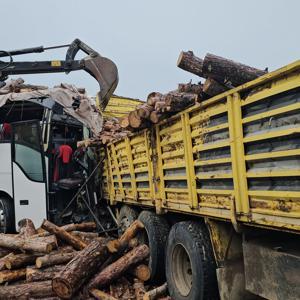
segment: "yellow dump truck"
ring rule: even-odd
[[[174,300],[227,299],[300,299],[300,247],[299,243],[300,223],[300,61],[291,64],[231,90],[197,104],[152,127],[110,144],[107,148],[107,157],[104,175],[106,199],[119,211],[118,217],[121,229],[127,227],[134,219],[139,218],[144,222],[146,229],[145,240],[149,242],[151,257],[149,264],[154,279],[163,280],[165,275],[170,293]]]

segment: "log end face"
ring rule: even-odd
[[[60,278],[53,278],[52,283],[52,288],[55,293],[61,298],[66,299],[71,299],[73,292],[72,294],[72,289],[68,283],[64,280]]]

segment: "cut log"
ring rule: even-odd
[[[136,110],[132,111],[131,111],[128,116],[129,121],[129,125],[133,128],[137,128],[141,127],[142,123],[142,120],[138,115]]]
[[[65,225],[60,228],[64,229],[66,231],[92,231],[97,229],[96,223],[94,222],[85,222],[81,223],[74,223]]]
[[[204,59],[203,64],[203,73],[205,74],[206,78],[210,77],[220,82],[221,83],[225,83],[230,84],[233,86],[238,86],[242,84],[252,80],[267,73],[266,71],[260,70],[225,58],[211,54],[207,54]]]
[[[47,297],[56,296],[52,289],[51,282],[52,281],[44,281],[42,282],[36,282],[14,285],[1,287],[0,290],[0,299],[27,299],[30,297],[35,297],[40,298]]]
[[[95,299],[100,300],[117,300],[116,298],[104,292],[97,289],[93,289],[89,291],[91,292],[90,293]]]
[[[30,237],[29,236],[28,240],[33,240],[44,243],[50,244],[52,247],[52,249],[57,249],[58,247],[58,243],[57,239],[55,235],[50,235],[42,237],[35,237],[35,235]]]
[[[201,95],[203,87],[202,84],[194,84],[190,83],[184,84],[186,83],[181,83],[179,84],[178,85],[178,92],[183,93],[189,93],[194,94]]]
[[[48,253],[52,251],[52,247],[50,243],[43,242],[35,239],[30,239],[26,240],[21,237],[16,237],[5,234],[0,234],[0,247],[5,247],[10,249],[21,250],[37,252],[42,253]]]
[[[0,262],[2,257],[3,258],[4,257],[10,253],[11,253],[11,250],[6,248],[0,248]]]
[[[164,112],[168,110],[166,110],[166,106],[167,106],[165,101],[159,101],[155,103],[155,111],[163,113]]]
[[[139,241],[138,238],[134,237],[136,238],[133,238],[129,241],[128,246],[128,248],[132,249],[138,246],[139,245]]]
[[[209,78],[205,80],[203,87],[203,92],[209,96],[212,97],[221,93],[222,93],[229,89],[224,85],[218,82],[212,78]]]
[[[92,280],[88,283],[88,288],[94,288],[101,287],[105,286],[109,284],[114,280],[120,277],[127,269],[136,264],[144,260],[149,256],[149,247],[146,245],[140,245],[127,253],[116,261],[94,276]]]
[[[95,232],[91,232],[75,231],[71,231],[70,233],[76,236],[78,236],[82,238],[98,238],[99,236],[99,234]]]
[[[39,255],[33,254],[27,254],[23,253],[21,254],[14,254],[10,256],[5,259],[5,267],[10,270],[12,269],[16,269],[30,264],[34,264],[35,261],[38,256]]]
[[[128,271],[128,273],[140,280],[144,282],[149,280],[151,275],[151,273],[150,269],[147,265],[143,264],[139,265],[134,267],[135,268],[130,268]]]
[[[108,242],[107,245],[108,248],[111,253],[120,252],[124,251],[128,246],[129,243],[131,239],[133,239],[140,230],[144,229],[144,224],[139,220],[135,220],[125,231],[118,240],[113,240]]]
[[[169,112],[179,112],[194,104],[197,101],[198,97],[196,94],[182,93],[168,93],[165,98],[166,105],[170,107]]]
[[[0,284],[4,283],[5,282],[10,282],[20,280],[26,277],[26,268],[22,268],[24,269],[12,270],[6,270],[0,271]]]
[[[36,234],[37,232],[35,228],[34,223],[33,224],[32,220],[26,218],[21,220],[18,223],[19,229],[20,227],[19,232],[20,232],[19,235],[22,235],[25,239]]]
[[[101,241],[95,240],[86,247],[86,248],[78,253],[65,267],[58,275],[53,278],[52,283],[53,289],[59,297],[64,299],[68,299],[72,297],[80,288],[85,281],[89,280],[92,274],[96,272],[104,261],[108,259],[109,253],[106,246],[106,241]]]
[[[194,74],[198,76],[203,77],[203,60],[194,55],[193,51],[188,51],[186,52],[182,51],[179,56],[177,62],[177,66],[182,69],[186,71]]]
[[[129,120],[128,116],[125,116],[125,117],[121,119],[120,124],[121,128],[128,128],[130,124],[129,125]]]
[[[75,251],[73,252],[67,252],[61,251],[63,252],[53,254],[49,254],[41,257],[36,258],[36,259],[35,263],[37,268],[42,268],[50,266],[63,264],[67,263],[73,259],[73,258],[79,253]]]
[[[150,105],[146,103],[142,105],[137,109],[137,114],[140,118],[144,119],[148,119],[150,117],[150,113],[154,110],[153,106]]]
[[[52,280],[57,274],[63,270],[64,266],[62,265],[58,265],[43,269],[38,269],[35,267],[27,267],[26,270],[26,281],[28,282],[41,281]]]
[[[59,227],[47,220],[44,220],[41,227],[51,233],[56,235],[56,236],[62,240],[63,240],[78,250],[84,249],[87,245],[86,243],[85,243],[80,239],[74,236],[62,228]]]
[[[156,111],[152,111],[154,112],[151,112],[150,117],[151,122],[155,124],[159,123],[162,120],[166,118],[167,118],[168,115],[166,114],[160,113]]]
[[[143,281],[137,280],[139,279],[134,279],[134,283],[133,286],[135,293],[136,300],[143,300],[143,297],[146,292]]]
[[[150,291],[146,292],[146,294],[144,296],[143,300],[153,300],[158,299],[158,298],[166,295],[167,291],[167,283],[164,283],[164,284]]]
[[[161,100],[163,96],[161,93],[157,92],[153,92],[149,94],[147,98],[147,104],[154,107],[156,102],[161,101]]]
[[[6,260],[11,257],[14,256],[14,253],[12,252],[8,254],[0,259],[0,271],[3,270],[7,269],[6,268],[6,264],[5,266],[6,263]]]

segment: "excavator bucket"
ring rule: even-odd
[[[117,86],[118,82],[118,70],[114,62],[107,58],[102,56],[97,52],[80,40],[76,38],[70,45],[66,54],[66,61],[71,62],[73,61],[79,49],[89,55],[82,60],[84,65],[83,69],[96,79],[98,82],[100,87],[100,91],[96,94],[99,101],[100,108],[103,112],[110,98]]]
[[[86,71],[98,81],[101,90],[97,93],[97,97],[99,102],[100,108],[103,112],[108,103],[110,98],[117,86],[118,82],[118,71],[116,65],[109,59],[105,57],[100,56],[93,57],[89,56],[84,59],[84,70]]]

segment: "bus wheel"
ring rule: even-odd
[[[138,218],[138,214],[139,214],[137,210],[127,205],[123,205],[120,210],[119,214],[118,219],[119,230],[118,231],[119,235],[123,234],[126,229]]]
[[[0,199],[0,232],[3,233],[10,233],[14,231],[14,212],[13,201],[7,198],[1,196]]]
[[[166,252],[166,274],[169,292],[172,299],[181,300],[196,300],[219,299],[216,275],[216,266],[212,248],[208,231],[205,225],[197,222],[190,221],[178,222],[172,227],[168,238]]]
[[[169,231],[169,226],[167,221],[161,216],[157,215],[153,212],[149,211],[142,211],[138,218],[145,226],[145,231],[138,236],[141,243],[145,243],[149,246],[150,254],[149,263],[148,265],[150,269],[151,275],[150,280],[159,282],[165,279],[165,248]]]

